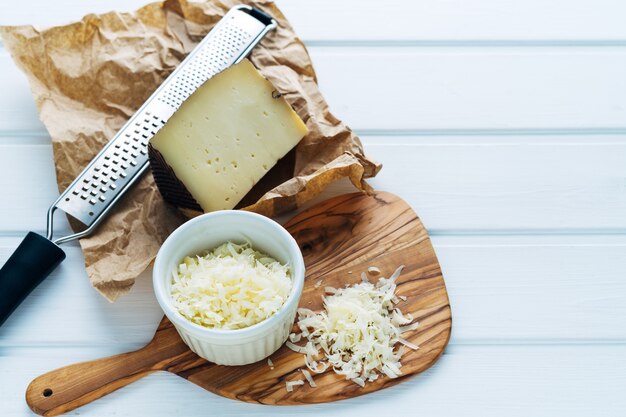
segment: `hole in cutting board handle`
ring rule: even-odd
[[[44,397],[48,397],[52,396],[53,392],[53,390],[49,388],[47,388],[43,390],[42,394]]]

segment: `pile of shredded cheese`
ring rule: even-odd
[[[171,293],[175,307],[185,317],[195,323],[209,328],[232,329],[240,329],[254,325],[272,316],[283,306],[292,289],[292,281],[289,267],[266,255],[251,248],[249,244],[240,245],[228,242],[204,254],[193,257],[185,257],[172,276]]]
[[[415,345],[405,340],[400,336],[404,332],[415,329],[418,325],[410,315],[405,316],[395,306],[400,300],[395,294],[396,286],[395,282],[402,270],[401,265],[389,279],[381,277],[376,284],[370,283],[364,273],[361,283],[339,289],[326,286],[325,291],[333,295],[324,297],[324,311],[318,313],[302,308],[298,310],[298,323],[301,333],[291,333],[287,346],[297,352],[304,353],[306,367],[314,373],[321,373],[330,367],[337,373],[363,387],[367,382],[376,380],[382,374],[394,379],[402,374],[400,360],[404,346],[417,350]],[[305,346],[295,345],[304,338],[306,342]],[[395,349],[397,343],[402,345]]]

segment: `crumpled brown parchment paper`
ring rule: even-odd
[[[382,166],[367,158],[359,140],[346,125],[332,115],[318,88],[314,69],[307,51],[282,13],[272,2],[264,0],[222,0],[188,3],[184,0],[168,0],[147,5],[133,13],[90,14],[74,24],[42,30],[30,26],[2,27],[0,31],[4,43],[16,62],[28,77],[41,119],[51,136],[59,190],[63,191],[104,145],[123,125],[157,87],[231,7],[243,3],[262,9],[277,20],[279,28],[269,33],[253,51],[250,59],[287,99],[307,125],[310,132],[296,148],[293,175],[261,196],[256,202],[245,208],[271,217],[295,209],[318,194],[331,182],[347,176],[358,189],[368,192],[370,188],[363,178],[375,176]],[[185,219],[179,211],[165,203],[155,186],[152,176],[148,173],[122,199],[92,236],[79,240],[84,253],[87,272],[93,286],[111,302],[129,291],[137,276],[151,264],[162,242]]]

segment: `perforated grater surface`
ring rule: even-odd
[[[82,237],[92,232],[108,212],[132,184],[139,179],[148,166],[147,143],[190,95],[203,83],[217,73],[244,58],[266,33],[276,27],[276,23],[271,17],[256,9],[243,5],[231,9],[189,55],[162,84],[50,207],[47,214],[47,235],[44,237],[30,231],[0,270],[0,325],[4,322],[27,295],[65,258],[65,254],[58,244]],[[53,240],[53,216],[58,208],[82,223],[85,227],[82,231]]]

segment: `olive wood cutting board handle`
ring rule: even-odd
[[[26,392],[26,400],[31,409],[38,414],[46,416],[55,416],[69,411],[86,404],[127,385],[155,371],[164,370],[174,361],[178,361],[184,357],[190,357],[197,358],[179,338],[174,328],[168,323],[162,322],[150,343],[139,350],[96,360],[71,365],[49,372],[34,379],[29,385]]]
[[[401,357],[403,375],[395,379],[382,376],[362,388],[330,370],[313,376],[318,388],[305,384],[287,393],[284,382],[303,378],[301,369],[305,368],[303,356],[283,346],[270,356],[274,366],[270,367],[266,360],[243,366],[219,366],[202,359],[189,350],[167,318],[163,318],[152,341],[140,350],[103,359],[61,368],[36,378],[27,389],[26,399],[33,412],[52,417],[88,403],[155,371],[162,370],[173,373],[218,395],[245,402],[273,405],[291,405],[320,403],[345,399],[373,392],[399,383],[429,368],[441,355],[449,340],[452,323],[451,310],[443,276],[427,232],[412,208],[397,196],[384,192],[376,192],[371,195],[356,193],[334,197],[305,210],[286,223],[285,227],[295,238],[303,254],[306,268],[305,283],[299,306],[316,310],[321,309],[325,286],[340,287],[361,281],[361,274],[371,266],[377,266],[383,276],[390,276],[399,265],[405,266],[397,282],[397,294],[402,297],[397,306],[402,312],[411,314],[420,324],[418,328],[403,333],[405,339],[419,346],[418,350],[408,350]]]

